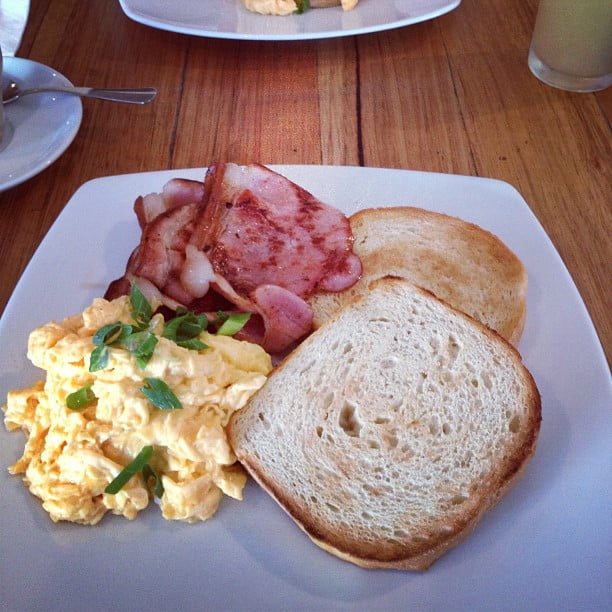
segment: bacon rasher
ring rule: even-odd
[[[164,303],[172,308],[181,305],[197,312],[230,307],[255,314],[241,333],[244,338],[260,343],[271,353],[281,353],[312,330],[312,311],[304,299],[313,293],[321,291],[340,291],[354,285],[361,273],[361,261],[352,251],[352,235],[347,218],[338,210],[325,204],[288,179],[259,164],[243,166],[228,163],[211,165],[203,183],[174,178],[166,184],[161,193],[147,195],[136,200],[135,209],[142,231],[141,241],[129,259],[125,276],[110,284],[106,297],[115,297],[129,289],[129,281],[137,282],[146,293],[156,291]]]

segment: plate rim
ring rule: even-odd
[[[154,15],[149,15],[133,8],[129,0],[119,0],[120,5],[126,16],[138,23],[154,28],[181,34],[220,39],[252,41],[285,41],[316,40],[359,35],[385,31],[407,26],[437,18],[455,9],[460,5],[462,0],[448,0],[436,10],[425,14],[380,24],[358,28],[353,28],[345,30],[336,30],[281,34],[259,33],[255,34],[232,31],[218,31],[192,27],[187,24],[173,23],[160,18]],[[277,18],[274,16],[263,16],[258,17]]]

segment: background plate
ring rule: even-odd
[[[27,96],[4,107],[5,117],[4,131],[0,144],[0,192],[21,183],[45,169],[55,161],[71,144],[79,129],[82,118],[82,104],[80,98],[71,95],[48,93]],[[61,74],[42,64],[21,58],[3,57],[4,74],[17,82],[21,89],[45,86],[72,86],[71,82]]]
[[[320,198],[348,213],[370,206],[415,205],[455,215],[477,223],[501,237],[521,257],[529,273],[528,314],[520,350],[542,393],[543,420],[538,449],[522,480],[481,522],[473,534],[424,573],[364,570],[335,558],[313,545],[276,504],[252,482],[247,486],[243,503],[227,498],[211,521],[194,525],[165,521],[154,504],[133,522],[109,515],[96,528],[53,523],[18,478],[7,475],[6,467],[21,455],[24,439],[20,432],[9,434],[0,426],[0,601],[7,610],[128,610],[306,610],[392,610],[396,609],[543,610],[610,609],[612,605],[610,492],[612,421],[612,388],[603,353],[583,303],[557,252],[521,196],[508,184],[493,180],[397,170],[348,167],[272,166]],[[40,323],[77,313],[103,292],[109,281],[121,275],[140,233],[131,207],[136,196],[159,190],[170,177],[204,178],[203,168],[100,178],[83,185],[73,196],[31,260],[0,321],[0,399],[11,389],[32,384],[41,374],[25,359],[28,332]]]
[[[308,10],[303,15],[271,16],[261,15],[248,11],[239,0],[132,0],[119,0],[124,13],[137,22],[153,27],[180,33],[209,37],[232,39],[271,40],[301,40],[345,36],[386,30],[416,23],[437,17],[456,8],[462,0],[361,0],[353,11],[343,11],[341,7]]]

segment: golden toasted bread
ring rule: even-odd
[[[355,296],[364,292],[371,281],[386,275],[401,276],[430,291],[440,298],[490,327],[516,346],[523,331],[526,309],[527,274],[520,260],[499,238],[478,226],[454,217],[414,207],[367,208],[349,218],[354,237],[354,252],[362,259],[363,273],[361,280],[349,290],[338,293],[319,293],[310,297],[309,302],[314,311],[314,326],[319,327]]]

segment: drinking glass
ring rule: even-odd
[[[572,91],[583,92],[602,90],[612,84],[612,0],[540,0],[528,60],[529,67],[534,75],[544,82],[558,88]]]

